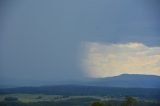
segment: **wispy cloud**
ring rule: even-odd
[[[118,75],[123,73],[136,74],[147,74],[160,75],[160,47],[150,47],[141,43],[137,43],[133,42],[124,44],[108,44],[93,42],[89,42],[85,43],[85,55],[82,62],[85,72],[91,77],[105,77]]]

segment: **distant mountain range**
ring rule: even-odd
[[[151,75],[135,74],[120,74],[122,75],[111,77],[101,78],[97,78],[90,81],[86,83],[86,85],[99,86],[114,87],[130,88],[160,88],[160,76]]]
[[[1,88],[0,90],[0,94],[20,93],[29,93],[34,94],[39,93],[44,94],[63,95],[69,96],[74,95],[83,95],[81,96],[88,95],[106,96],[117,97],[122,97],[127,95],[131,95],[136,97],[145,98],[155,99],[159,100],[160,98],[160,76],[148,75],[128,74],[123,74],[121,75],[112,77],[100,78],[91,79],[88,81],[81,82],[77,82],[75,81],[69,84],[55,84],[44,86],[29,86],[23,87],[5,88]]]
[[[38,81],[26,80],[22,81],[16,80],[10,80],[13,82],[7,83],[5,84],[7,85],[0,85],[0,88],[7,88],[22,87],[26,86],[27,87],[46,86],[50,86],[62,85],[72,85],[85,86],[89,86],[106,87],[112,87],[129,88],[160,88],[160,76],[151,75],[135,74],[122,74],[118,76],[117,76],[101,78],[91,78],[86,80],[80,81],[72,81],[74,80],[68,81],[60,81],[62,82],[54,81],[48,81],[50,82],[44,81]],[[16,85],[15,83],[16,81]],[[20,83],[17,83],[18,82]]]

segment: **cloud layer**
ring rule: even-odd
[[[133,42],[124,44],[108,44],[93,42],[89,42],[85,44],[85,54],[82,63],[83,63],[83,67],[88,76],[93,77],[103,77],[114,76],[125,73],[132,74],[143,74],[160,75],[160,47],[149,47],[141,43],[137,43]]]

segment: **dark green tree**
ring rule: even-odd
[[[121,106],[134,106],[137,102],[138,101],[134,98],[130,96],[126,96],[124,101]]]
[[[104,106],[104,103],[99,101],[92,103],[91,106]]]
[[[111,102],[107,102],[106,105],[107,106],[113,106]]]
[[[7,101],[18,101],[18,98],[16,97],[5,97],[4,100]]]

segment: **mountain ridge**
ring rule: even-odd
[[[160,88],[160,76],[154,75],[135,74],[128,74],[124,73],[126,74],[122,74],[115,76],[111,77],[97,78],[91,78],[84,80],[73,80],[62,82],[56,82],[55,84],[55,81],[48,82],[46,81],[37,81],[30,83],[32,81],[25,81],[26,84],[24,84],[20,83],[20,86],[10,86],[12,85],[4,86],[2,84],[0,88],[6,88],[23,87],[28,87],[26,86],[33,87],[43,86],[65,85],[74,85],[91,86],[97,86],[112,87],[129,88]],[[13,82],[12,84],[14,84]]]
[[[92,81],[88,82],[89,85],[100,86],[115,87],[136,88],[160,88],[160,76],[155,75],[151,75],[137,74],[122,74],[120,75],[111,77],[99,78],[95,79]]]

